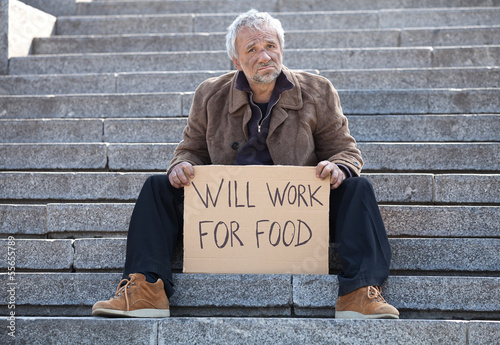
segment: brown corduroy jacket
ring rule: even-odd
[[[268,136],[266,141],[273,161],[276,165],[314,166],[322,160],[326,160],[347,166],[355,176],[359,176],[363,162],[355,141],[349,132],[347,119],[343,114],[337,92],[329,81],[323,77],[304,72],[289,70],[283,66],[283,73],[295,86],[291,89],[283,92],[278,102],[273,108]],[[237,71],[206,80],[196,89],[187,124],[183,132],[183,140],[179,143],[168,171],[178,163],[185,161],[195,165],[233,165],[238,150],[247,142],[247,126],[252,114],[247,93],[235,88]]]

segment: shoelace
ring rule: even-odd
[[[124,293],[125,299],[126,301],[127,311],[129,311],[129,301],[127,291],[125,290],[130,288],[130,285],[137,285],[135,284],[137,283],[133,282],[134,278],[132,275],[132,278],[130,280],[125,278],[126,279],[122,279],[119,283],[114,298],[119,298],[117,297],[121,296],[121,293]],[[122,282],[123,283],[126,282],[126,284],[122,286]]]
[[[387,303],[383,297],[382,298],[381,292],[382,292],[381,288],[374,286],[368,286],[367,292],[369,300],[370,299],[375,299],[376,302]]]

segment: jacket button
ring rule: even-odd
[[[233,150],[234,148],[234,150],[238,149],[239,145],[239,143],[237,142],[233,142],[231,146]]]

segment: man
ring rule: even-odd
[[[193,166],[211,164],[235,165],[266,164],[306,166],[316,166],[316,177],[322,179],[329,178],[331,186],[330,201],[330,236],[333,240],[342,265],[342,271],[339,275],[339,297],[336,304],[336,318],[398,318],[400,312],[382,299],[380,287],[388,275],[391,256],[391,252],[385,230],[370,182],[359,176],[363,162],[355,141],[349,133],[347,120],[342,111],[337,93],[329,81],[324,78],[303,72],[292,72],[282,65],[284,32],[279,21],[268,14],[252,10],[239,16],[229,27],[226,42],[228,53],[238,71],[205,81],[196,90],[187,125],[166,175],[151,176],[145,183],[139,196],[131,219],[127,242],[127,253],[123,277],[114,298],[96,303],[93,308],[93,315],[104,316],[116,315],[134,317],[164,317],[170,315],[168,298],[174,293],[170,263],[179,232],[182,228],[182,208],[183,188],[195,178]]]

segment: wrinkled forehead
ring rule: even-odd
[[[278,35],[275,29],[271,26],[267,24],[264,24],[256,27],[254,26],[244,26],[239,29],[236,36],[236,47],[245,47],[256,43],[260,41],[277,43],[279,46],[279,40]]]

